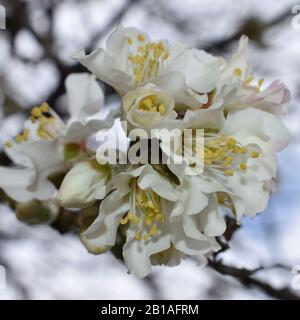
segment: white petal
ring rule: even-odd
[[[209,203],[207,207],[198,215],[197,216],[202,227],[203,232],[208,236],[220,236],[224,233],[226,228],[226,224],[214,195],[211,195],[209,199]]]
[[[6,193],[10,197],[19,202],[26,202],[31,200],[34,198],[34,194],[26,190],[34,181],[36,177],[36,173],[33,168],[19,169],[14,168],[0,167],[0,175],[1,177],[0,182],[0,186]]]
[[[138,180],[138,184],[141,189],[145,189],[149,188],[159,195],[163,198],[171,201],[175,201],[177,200],[179,195],[177,191],[169,180],[161,175],[156,171],[149,165],[147,165],[141,174]]]
[[[189,49],[184,51],[170,62],[168,69],[170,71],[178,71],[182,73],[185,77],[186,84],[195,91],[199,93],[206,93],[212,91],[216,86],[217,81],[219,78],[219,71],[220,63],[219,59],[203,51],[194,49]]]
[[[227,187],[231,191],[227,193],[229,193],[234,203],[236,211],[237,219],[239,222],[243,214],[245,214],[252,217],[259,213],[263,212],[266,208],[269,200],[270,194],[269,190],[264,187],[264,182],[259,180],[253,175],[245,173],[239,174],[235,172],[234,176],[228,177]]]
[[[59,141],[55,140],[56,141],[40,141],[28,144],[24,149],[24,154],[29,157],[36,171],[36,177],[35,181],[28,190],[34,193],[36,198],[40,200],[48,199],[53,197],[56,189],[52,183],[48,180],[48,176],[54,173],[59,172],[65,168],[65,164],[63,158],[62,146]]]
[[[173,227],[172,234],[172,242],[177,249],[188,255],[197,255],[206,253],[211,251],[213,247],[211,241],[209,237],[207,237],[207,241],[201,240],[197,240],[186,236],[181,226],[179,226],[175,227],[173,223],[172,226]]]
[[[290,135],[283,123],[282,120],[267,112],[256,109],[249,108],[244,110],[236,111],[229,114],[225,122],[224,127],[220,132],[229,135],[234,136],[237,140],[245,145],[253,143],[259,145],[265,153],[272,153],[277,152],[286,147],[290,139]]]
[[[76,54],[73,58],[80,62],[82,64],[99,79],[107,83],[116,89],[117,92],[122,95],[127,92],[133,89],[133,84],[132,77],[125,71],[120,68],[105,51],[101,49],[97,49],[87,56],[83,50],[82,50]]]
[[[56,199],[60,205],[64,207],[75,208],[80,208],[87,207],[93,204],[97,199],[97,193],[105,187],[109,178],[110,174],[110,168],[107,166],[103,166],[97,165],[97,167],[90,161],[85,161],[77,164],[70,170],[64,178],[57,195]],[[102,194],[103,197],[106,194]]]
[[[162,232],[157,236],[151,237],[148,241],[140,240],[135,240],[135,229],[130,227],[127,232],[127,239],[124,245],[123,249],[123,253],[124,261],[130,272],[139,277],[143,277],[147,276],[150,272],[151,268],[151,261],[150,259],[151,255],[158,253],[167,249],[170,247],[171,238],[169,234]]]
[[[95,79],[93,75],[86,73],[78,73],[76,74],[72,74],[67,77],[65,83],[68,102],[71,117],[69,121],[69,125],[75,121],[78,121],[84,123],[87,121],[87,118],[99,112],[102,107],[104,103],[104,95],[102,90],[100,86]]]
[[[105,198],[102,202],[100,206],[99,215],[88,229],[81,234],[81,239],[83,243],[91,253],[97,253],[107,246],[113,246],[115,243],[117,230],[121,219],[124,214],[129,210],[129,206],[128,197],[124,196],[117,191],[114,191]]]
[[[177,200],[173,210],[170,217],[184,214],[189,215],[193,215],[198,213],[202,211],[207,205],[208,201],[207,197],[203,194],[203,190],[202,186],[198,184],[199,178],[197,177],[189,176],[184,179],[182,186],[180,186],[180,195],[178,200]]]
[[[236,53],[234,53],[226,66],[222,73],[222,77],[223,79],[229,77],[231,77],[234,73],[235,69],[240,69],[242,72],[241,77],[244,81],[248,74],[249,69],[249,65],[247,59],[247,49],[249,40],[246,36],[242,36],[240,39],[238,49]]]
[[[112,127],[115,119],[119,114],[119,110],[116,109],[111,111],[105,119],[91,119],[86,122],[87,123],[82,123],[82,121],[75,121],[70,124],[66,131],[64,136],[62,138],[64,142],[73,142],[71,141],[79,142],[86,139],[91,135],[98,132],[103,129],[108,129]]]
[[[223,111],[222,107],[217,109],[212,109],[204,110],[206,109],[194,110],[187,110],[184,117],[183,122],[185,127],[188,128],[210,128],[221,129],[223,126],[225,120]]]
[[[199,108],[200,105],[208,102],[207,94],[200,94],[192,90],[186,83],[185,76],[181,72],[175,71],[170,71],[160,75],[160,76],[153,81],[157,86],[167,90],[172,93],[176,101],[176,105],[184,105],[189,107],[193,109]]]

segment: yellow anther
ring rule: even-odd
[[[232,145],[236,145],[237,142],[236,139],[235,139],[231,137],[230,136],[227,140],[227,144]]]
[[[245,85],[247,85],[251,83],[254,79],[253,75],[249,75],[245,81],[244,82]]]
[[[169,55],[169,53],[170,52],[166,51],[163,53],[163,58],[164,60],[168,59]]]
[[[251,157],[254,158],[258,158],[260,155],[261,154],[257,151],[253,151],[251,154]]]
[[[232,148],[232,152],[236,154],[240,153],[240,147],[236,145],[233,145]]]
[[[130,212],[128,212],[127,216],[128,220],[132,220],[134,215]]]
[[[152,219],[146,217],[145,216],[144,221],[147,226],[150,226],[152,223]]]
[[[164,222],[164,216],[163,215],[159,213],[159,215],[158,213],[155,217],[155,220],[159,222]]]
[[[121,219],[120,222],[121,225],[123,225],[127,224],[129,220],[127,216],[126,217]]]
[[[163,42],[156,43],[154,42],[150,42],[145,44],[138,47],[137,54],[128,56],[128,60],[132,63],[134,79],[137,84],[150,78],[158,75],[161,61],[161,58],[166,59],[169,54]],[[138,40],[141,42],[145,40],[145,37],[142,35],[137,35]]]
[[[165,104],[161,104],[160,106],[159,104],[158,110],[159,112],[162,116],[165,115],[166,109],[164,105]]]
[[[13,143],[10,141],[6,141],[4,144],[5,147],[9,148],[13,147]]]
[[[23,136],[19,134],[15,137],[16,142],[20,143],[21,142],[23,141]]]
[[[226,167],[231,165],[233,161],[233,158],[231,157],[226,157],[222,160],[224,160],[223,165],[224,166]]]
[[[146,234],[145,234],[143,238],[144,240],[145,241],[146,241],[152,236],[148,233]]]
[[[246,170],[247,168],[247,164],[245,163],[240,163],[240,169],[242,170]]]
[[[242,70],[240,68],[236,68],[234,71],[234,74],[238,77],[240,77],[242,74]]]
[[[259,89],[264,83],[265,80],[263,79],[259,79],[258,84]]]
[[[36,107],[31,110],[31,115],[36,118],[40,117],[42,114],[42,112],[40,108],[38,107]]]
[[[155,95],[151,95],[147,98],[151,100],[152,104],[157,104],[157,96]]]
[[[33,108],[31,111],[31,116],[35,118],[37,118],[41,117],[43,113],[45,113],[49,111],[49,105],[47,103],[43,103],[41,106]]]
[[[242,154],[246,154],[248,151],[247,147],[242,147],[241,146],[240,151]]]
[[[150,230],[149,234],[151,235],[155,235],[158,231],[157,227],[155,226],[153,226]]]
[[[37,135],[42,139],[52,139],[53,137],[53,135],[47,131],[47,129],[42,126],[39,126],[38,130],[37,128]]]
[[[164,105],[165,104],[158,104],[157,97],[156,95],[150,95],[142,100],[139,104],[139,109],[144,111],[151,112],[159,112],[162,116],[165,115],[166,109]]]
[[[137,37],[138,41],[142,42],[146,40],[145,39],[144,35],[140,34],[138,34]]]
[[[229,169],[227,170],[225,170],[224,173],[229,176],[233,176],[234,175],[234,171]]]
[[[133,216],[132,220],[131,218],[132,223],[136,225],[139,224],[140,220],[140,218],[136,216]]]
[[[48,103],[44,102],[46,103],[44,103],[40,106],[40,110],[44,113],[48,112],[49,111],[49,107]]]
[[[127,41],[128,45],[131,45],[132,43],[132,41],[131,37],[127,37]]]
[[[26,141],[28,140],[29,134],[29,132],[30,134],[29,129],[25,129],[23,132],[22,137],[23,135],[23,140]]]
[[[149,200],[146,205],[148,208],[153,209],[154,209],[154,205],[153,202]]]
[[[141,236],[140,232],[137,232],[135,235],[135,239],[138,241],[140,241],[142,237]]]

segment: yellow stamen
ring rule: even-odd
[[[132,39],[129,37],[127,37],[127,43],[130,45],[132,45]]]
[[[168,58],[169,54],[168,50],[163,42],[151,42],[143,44],[139,47],[135,55],[129,55],[128,59],[132,64],[134,79],[137,86],[141,82],[143,82],[154,76],[158,76],[161,62],[161,58],[165,60]],[[140,42],[144,42],[145,38],[143,35],[138,35],[137,37]]]
[[[229,169],[227,170],[225,170],[224,173],[229,176],[233,176],[234,175],[234,171]]]
[[[240,151],[242,154],[246,154],[248,151],[247,147],[242,147],[241,146]]]
[[[251,154],[251,157],[254,158],[258,158],[260,155],[261,154],[257,151],[253,151]]]
[[[258,84],[259,88],[263,85],[265,80],[263,79],[259,79]]]
[[[138,41],[142,42],[146,40],[145,39],[144,35],[140,34],[138,34],[137,37]]]
[[[4,144],[5,147],[10,148],[14,145],[13,144],[11,141],[6,141]]]
[[[19,142],[17,143],[23,142],[23,136],[19,134],[15,137],[16,142]]]
[[[242,70],[240,68],[236,68],[234,71],[234,74],[238,77],[240,77],[242,74]]]
[[[247,168],[247,164],[245,163],[241,163],[240,166],[241,171],[242,170],[246,170]]]
[[[137,232],[135,235],[135,239],[138,241],[140,241],[142,237],[141,236],[140,232]]]
[[[162,103],[158,108],[158,112],[159,111],[161,115],[165,115],[166,108],[165,107]]]
[[[251,83],[254,79],[253,75],[249,75],[245,81],[244,82],[245,85],[247,85]]]

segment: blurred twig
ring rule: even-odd
[[[254,278],[254,276],[258,271],[267,270],[280,267],[288,268],[278,264],[268,268],[261,267],[251,270],[243,268],[239,268],[222,263],[222,261],[213,260],[209,260],[209,265],[212,269],[221,274],[230,276],[237,280],[246,287],[253,287],[259,289],[263,292],[274,298],[278,299],[293,300],[300,300],[300,297],[292,292],[288,287],[278,289],[273,287],[269,284],[262,281]]]
[[[219,40],[220,41],[215,41],[203,47],[203,43],[201,42],[196,45],[198,47],[204,50],[208,51],[217,52],[225,50],[227,46],[233,42],[238,40],[242,35],[246,35],[253,41],[255,41],[261,45],[263,45],[262,38],[263,34],[268,30],[273,27],[285,21],[289,17],[291,16],[291,11],[290,9],[281,13],[270,21],[266,22],[253,17],[248,18],[240,27],[239,29],[228,38]]]

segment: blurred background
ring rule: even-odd
[[[292,288],[293,275],[291,268],[300,264],[300,105],[300,30],[293,26],[292,8],[298,1],[205,0],[59,0],[9,0],[0,2],[6,8],[6,30],[0,30],[0,85],[5,94],[5,102],[0,112],[0,149],[5,140],[20,131],[29,108],[46,101],[62,116],[66,115],[63,79],[70,73],[85,70],[69,58],[82,47],[90,50],[104,45],[107,36],[119,22],[146,30],[154,39],[167,38],[171,41],[181,40],[190,45],[220,55],[228,56],[236,48],[238,39],[243,32],[251,38],[249,56],[258,79],[263,76],[267,83],[278,78],[284,81],[293,93],[289,114],[284,120],[293,137],[289,147],[279,155],[278,188],[269,205],[268,210],[251,221],[246,218],[231,239],[230,248],[218,256],[228,268],[219,272],[209,267],[199,269],[193,261],[186,260],[179,266],[171,268],[154,267],[150,278],[138,279],[126,273],[126,268],[109,253],[96,256],[89,254],[74,234],[62,234],[47,226],[28,226],[18,221],[13,213],[5,203],[0,204],[0,264],[7,270],[7,289],[0,291],[0,299],[272,299],[277,297],[274,290],[286,297],[291,293],[300,295],[300,291]],[[108,106],[118,103],[114,90],[104,86]],[[266,267],[250,275],[244,274],[243,268],[254,269],[262,266]],[[5,164],[7,160],[0,150],[0,165]]]

